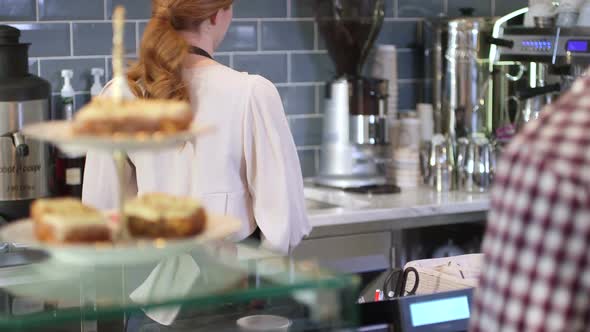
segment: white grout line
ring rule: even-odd
[[[294,50],[292,51],[287,50],[283,51],[263,51],[259,52],[255,51],[247,51],[225,52],[216,52],[215,55],[220,56],[248,55],[281,55],[294,54],[299,55],[304,54],[316,55],[327,54],[327,51],[323,50],[322,51],[308,50],[309,51],[301,50]],[[107,55],[75,55],[73,56],[52,56],[38,57],[39,59],[48,60],[78,59],[84,59],[101,58]],[[413,49],[398,49],[398,52],[412,52]],[[127,55],[136,55],[132,53]]]
[[[495,16],[496,6],[496,2],[497,1],[493,0],[491,2],[491,10],[492,16]]]
[[[90,94],[90,91],[86,91],[82,90],[83,91],[76,91],[75,90],[74,95],[81,95]],[[51,92],[51,95],[54,96],[59,96],[62,94],[59,92]]]
[[[276,86],[283,87],[303,86],[310,86],[318,84],[322,84],[324,82],[312,81],[308,81],[304,82],[300,82],[282,83],[275,83]]]
[[[425,17],[421,17],[417,16],[418,17],[387,17],[383,20],[386,22],[410,22],[421,21],[425,20]]]
[[[275,83],[274,85],[277,87],[310,87],[315,86],[317,82],[292,82],[290,83]]]
[[[70,23],[69,27],[70,31],[70,55],[73,56],[74,56],[74,40],[73,27],[73,23]]]
[[[2,21],[3,24],[28,24],[37,23],[44,24],[87,23],[109,23],[111,19],[105,19],[101,20],[91,19],[86,20],[82,19],[75,20],[62,20],[40,21]],[[232,21],[237,22],[250,22],[252,23],[259,22],[315,22],[314,18],[268,18],[246,19],[237,18]],[[386,17],[384,22],[408,22],[423,21],[425,17]],[[128,19],[125,23],[145,23],[149,22],[149,19]]]
[[[446,14],[448,13],[448,8],[449,8],[448,4],[448,0],[444,0],[443,3],[443,13]]]
[[[83,23],[93,24],[100,23],[104,23],[106,24],[111,23],[111,20],[99,20],[94,19],[90,20],[62,20],[40,21],[2,21],[2,24],[41,24],[43,25],[56,24]],[[149,20],[142,19],[130,19],[125,21],[128,23],[145,23]]]
[[[86,59],[100,59],[104,57],[105,56],[95,55],[87,56],[83,55],[80,55],[76,56],[65,56],[45,57],[36,57],[37,59],[44,60],[67,60]]]
[[[393,3],[393,11],[392,15],[397,18],[399,15],[399,0],[394,0]]]
[[[251,51],[227,51],[215,52],[215,54],[220,56],[225,55],[255,55],[262,54],[271,55],[276,54],[274,55],[293,54],[313,54],[315,55],[328,54],[327,50],[318,50],[320,49],[314,50],[291,50],[285,49],[287,50],[273,50]],[[400,52],[407,52],[409,53],[418,51],[414,48],[398,48],[397,51]]]
[[[41,74],[41,66],[40,61],[41,60],[37,59],[37,74],[35,74],[40,76]]]
[[[287,8],[286,7],[287,11],[287,16],[288,18],[292,17],[291,5],[291,1],[293,0],[287,0],[287,4],[286,2]]]
[[[40,14],[39,1],[37,0],[35,0],[36,6],[36,21],[40,21]]]
[[[287,115],[287,118],[293,120],[312,119],[318,119],[323,118],[323,115],[322,114],[318,114],[310,113],[308,114],[293,114]]]
[[[315,21],[315,18],[311,17],[305,18],[280,17],[274,17],[272,18],[235,18],[231,21],[236,22],[252,22],[256,21],[271,22],[279,21],[280,22],[306,22]]]
[[[271,55],[297,54],[327,54],[327,50],[274,50],[270,51],[246,51],[224,52],[220,52],[216,54],[223,55],[231,54],[238,55],[256,55],[260,54]]]
[[[109,17],[108,16],[107,10],[108,12],[107,5],[107,0],[103,0],[104,8],[104,14],[103,16],[105,20]]]

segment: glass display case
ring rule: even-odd
[[[272,321],[286,323],[285,331],[309,331],[338,330],[354,326],[358,319],[355,305],[358,294],[359,281],[353,276],[334,275],[311,261],[298,261],[274,255],[252,246],[223,243],[206,245],[187,253],[151,263],[97,266],[89,262],[83,266],[65,264],[39,253],[29,251],[23,257],[34,257],[40,261],[29,264],[0,268],[0,331],[131,331],[153,332],[158,331],[242,331],[241,325]]]

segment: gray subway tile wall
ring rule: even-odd
[[[0,20],[7,21],[18,21],[27,20],[36,21],[36,0],[0,0]]]
[[[314,21],[274,21],[272,22],[262,22],[261,49],[264,51],[291,50],[313,50],[315,46]]]
[[[217,51],[220,52],[243,51],[258,51],[258,22],[254,21],[236,21],[232,23],[227,32],[224,40]]]
[[[491,0],[479,0],[475,1],[471,0],[448,0],[447,14],[452,17],[459,16],[464,16],[463,12],[470,7],[473,11],[472,16],[490,16],[492,12],[491,4],[492,5]]]
[[[289,119],[289,122],[294,140],[297,146],[308,147],[313,147],[321,145],[322,135],[322,127],[323,125],[322,118],[318,116],[310,117],[301,117],[297,116]]]
[[[287,1],[278,0],[234,0],[234,6],[235,10],[234,15],[235,18],[284,18],[288,16]]]
[[[291,82],[324,82],[332,78],[334,71],[334,66],[329,56],[324,52],[320,53],[316,52],[317,53],[297,53],[291,54]]]
[[[112,24],[105,22],[99,23],[72,23],[73,55],[79,56],[85,56],[100,55],[107,56],[112,53]],[[124,36],[125,54],[136,54],[136,23],[126,23]]]
[[[116,6],[121,5],[125,6],[126,10],[126,15],[128,19],[145,19],[151,16],[151,1],[146,0],[93,0],[102,3],[106,1],[106,11],[107,17],[111,18],[113,10]]]
[[[316,103],[317,101],[316,86],[279,86],[278,90],[282,100],[285,111],[287,115],[293,115],[312,114],[316,113]]]
[[[323,83],[334,75],[334,67],[325,49],[324,43],[313,20],[315,0],[234,0],[235,19],[216,55],[217,60],[236,69],[261,74],[276,84],[282,99],[295,141],[298,146],[302,169],[306,177],[315,175],[317,171],[323,119],[322,113]],[[90,99],[89,90],[91,82],[90,69],[94,67],[104,68],[110,78],[110,52],[111,34],[110,19],[113,7],[120,4],[126,6],[129,21],[126,26],[126,47],[129,58],[133,58],[151,12],[151,0],[0,0],[0,21],[15,26],[23,31],[23,40],[31,43],[29,68],[32,73],[38,73],[52,83],[54,96],[58,96],[61,85],[61,68],[75,69],[74,87],[76,91],[75,106],[79,108]],[[424,58],[418,46],[420,42],[420,24],[425,17],[443,15],[458,16],[462,8],[473,7],[475,15],[502,15],[527,5],[527,0],[386,0],[386,19],[377,43],[396,44],[399,51],[399,111],[414,109],[417,102],[426,100],[429,79],[424,72]]]
[[[515,0],[511,1],[503,0],[499,1],[499,0],[494,1],[496,2],[492,2],[492,5],[496,14],[496,15],[509,13],[511,12],[527,6],[529,1],[525,0]]]
[[[299,150],[298,153],[300,161],[301,167],[302,172],[304,177],[313,177],[316,173],[316,159],[317,151],[312,149],[307,149],[303,150]]]
[[[67,23],[20,23],[11,25],[21,30],[21,40],[31,44],[29,51],[29,56],[34,57],[47,57],[70,56],[72,55],[71,44],[71,25]]]
[[[39,19],[43,21],[58,20],[102,20],[105,16],[104,2],[93,0],[40,0],[38,4],[39,12]]]
[[[237,54],[233,56],[233,67],[237,70],[254,74],[262,75],[263,76],[274,83],[288,83],[288,58],[287,54]]]
[[[398,11],[397,13],[398,17],[432,17],[437,16],[444,13],[444,0],[398,0]],[[476,2],[481,0],[471,0],[472,2]]]
[[[293,1],[290,1],[291,18],[292,17],[298,18],[303,17],[313,17],[314,13],[314,1],[316,0],[297,0]]]
[[[29,66],[29,73],[39,76],[39,61],[36,59],[33,58],[28,60],[30,61],[28,62]]]

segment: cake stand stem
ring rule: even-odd
[[[125,185],[125,165],[127,161],[127,156],[125,152],[118,150],[113,153],[113,158],[115,162],[117,174],[119,190],[119,202],[118,211],[121,228],[121,235],[124,239],[128,238],[127,220],[124,213],[125,195],[126,190]]]

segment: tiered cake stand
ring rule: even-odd
[[[139,263],[156,260],[185,251],[193,249],[198,245],[217,240],[223,240],[237,231],[240,226],[239,220],[226,216],[208,215],[205,230],[200,234],[192,238],[169,240],[162,239],[150,240],[133,239],[128,236],[124,211],[125,187],[124,171],[128,153],[142,151],[155,151],[183,146],[186,142],[195,142],[198,136],[207,132],[208,128],[193,128],[187,131],[175,134],[155,135],[141,137],[79,136],[74,134],[71,127],[71,122],[63,121],[53,121],[31,125],[22,130],[27,137],[54,144],[65,153],[74,155],[94,151],[112,154],[116,165],[119,191],[119,201],[118,212],[112,217],[120,228],[121,237],[112,245],[51,245],[38,242],[33,234],[33,222],[29,219],[22,220],[8,225],[0,229],[0,238],[4,240],[40,248],[46,250],[55,258],[69,263],[100,265]]]

